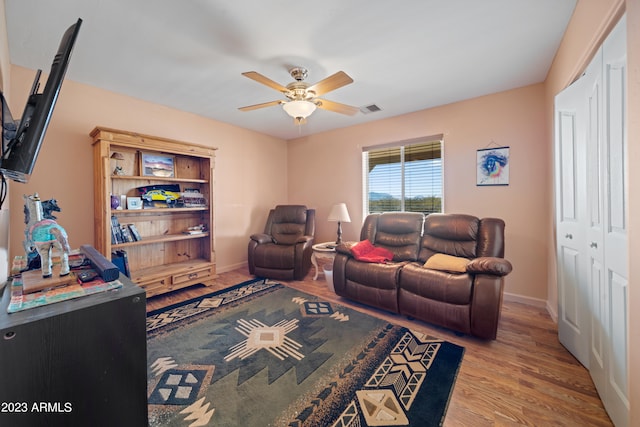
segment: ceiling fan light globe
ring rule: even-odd
[[[310,101],[300,100],[292,101],[283,104],[283,108],[288,115],[295,119],[301,118],[305,119],[311,115],[316,109],[316,105]]]

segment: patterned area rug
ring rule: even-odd
[[[149,313],[147,319],[148,341],[148,399],[150,426],[340,426],[436,426],[442,424],[464,351],[462,347],[375,318],[270,281],[257,280],[243,283],[232,288]]]

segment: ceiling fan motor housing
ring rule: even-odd
[[[288,93],[285,93],[285,96],[291,100],[310,100],[316,96],[315,92],[307,90],[308,84],[300,81],[301,82],[293,82],[287,85]]]
[[[308,74],[308,70],[306,68],[302,67],[294,67],[289,70],[290,75],[296,80],[298,81],[302,81],[307,78]]]

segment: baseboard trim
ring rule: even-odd
[[[514,302],[520,303],[539,308],[547,308],[547,301],[542,299],[536,298],[515,294],[505,292],[503,296],[505,301]]]
[[[556,308],[551,306],[547,300],[546,308],[548,313],[554,322],[555,323],[557,324],[558,322],[558,315],[557,310]]]
[[[248,264],[246,261],[234,264],[221,267],[216,266],[216,273],[220,274],[243,268],[247,268]]]
[[[520,303],[524,304],[538,308],[545,309],[548,313],[552,320],[557,324],[557,317],[558,319],[557,311],[550,305],[548,300],[546,300],[515,294],[505,292],[503,295],[504,301]]]

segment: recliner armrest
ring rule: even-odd
[[[303,235],[304,236],[300,236],[297,240],[296,243],[306,243],[311,241],[315,238],[313,236]]]
[[[255,241],[260,244],[268,243],[273,242],[273,240],[271,236],[263,233],[259,233],[255,234],[251,234],[250,239]]]
[[[489,274],[497,276],[505,276],[512,271],[512,264],[508,261],[502,258],[494,257],[480,257],[471,260],[467,265],[466,270],[468,273],[475,274]]]
[[[350,256],[352,257],[353,255],[351,251],[351,248],[358,242],[344,242],[339,244],[338,244],[335,249],[337,253],[339,253]]]

